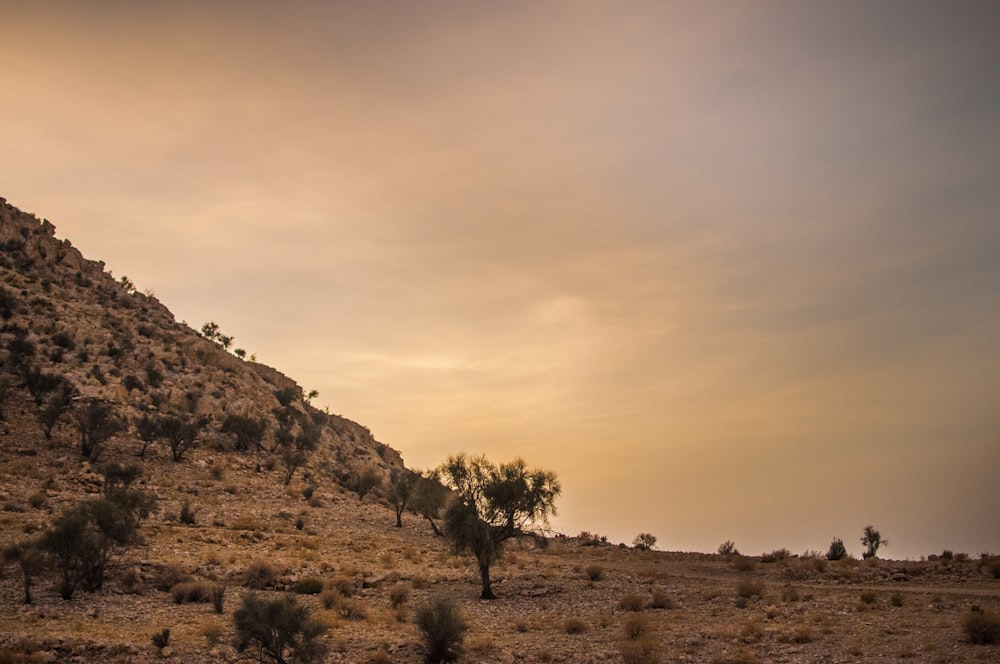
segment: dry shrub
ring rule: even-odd
[[[783,631],[778,637],[780,641],[787,643],[799,643],[799,644],[812,642],[814,638],[811,627],[803,624]]]
[[[861,592],[860,597],[860,601],[868,605],[874,606],[876,602],[877,597],[875,592],[871,590],[866,590]]]
[[[760,640],[764,635],[764,631],[760,624],[755,620],[751,620],[744,625],[740,633],[741,639],[746,643],[753,643]]]
[[[265,589],[274,585],[278,572],[275,566],[269,562],[261,559],[254,559],[248,566],[244,573],[244,585],[249,588],[256,589]]]
[[[627,593],[620,598],[618,605],[619,610],[638,612],[643,610],[645,603],[644,599],[636,593]]]
[[[1000,618],[992,612],[983,610],[975,605],[962,619],[961,627],[969,641],[974,644],[992,644],[1000,640]]]
[[[400,582],[393,585],[389,591],[389,598],[393,609],[397,609],[408,602],[412,592],[412,588],[409,584]]]
[[[519,619],[514,622],[514,630],[520,633],[525,633],[529,631],[529,626],[527,621],[523,619]]]
[[[327,588],[320,594],[320,600],[325,609],[329,610],[333,608],[342,596],[335,588]]]
[[[746,578],[748,579],[742,579],[737,583],[736,592],[738,598],[750,599],[763,597],[764,591],[764,585],[762,581]]]
[[[347,576],[338,574],[334,578],[331,583],[331,587],[344,597],[351,597],[355,591],[355,581]]]
[[[586,624],[584,620],[578,617],[570,617],[564,623],[563,628],[566,634],[580,634],[586,632]]]
[[[455,661],[461,652],[462,644],[468,625],[460,614],[457,607],[453,601],[445,598],[436,598],[417,609],[414,621],[423,634],[426,647],[425,662],[436,662]]]
[[[590,581],[598,581],[603,579],[605,574],[604,568],[599,565],[593,564],[586,567],[585,572]]]
[[[202,581],[191,581],[177,584],[170,590],[175,603],[179,604],[187,602],[192,603],[208,603],[212,598],[212,584]]]
[[[291,589],[295,594],[319,594],[323,591],[324,585],[323,580],[316,577],[305,577],[294,583]]]
[[[222,625],[215,619],[209,619],[202,623],[198,631],[201,636],[205,638],[209,647],[213,647],[220,641],[224,631]]]
[[[621,656],[624,664],[657,664],[659,661],[659,644],[651,635],[647,635],[634,640],[626,640],[620,643],[619,647]]]
[[[654,609],[672,609],[675,607],[673,602],[665,590],[664,590],[658,588],[653,590],[649,606]]]
[[[736,556],[733,565],[735,570],[742,573],[750,573],[756,568],[756,562],[753,558],[745,556]]]
[[[138,594],[142,581],[141,571],[135,567],[130,567],[122,574],[121,581],[122,585],[126,592],[133,594]]]
[[[800,596],[798,590],[794,587],[788,586],[783,589],[782,596],[782,600],[785,602],[796,602],[800,600]]]
[[[646,616],[640,613],[631,613],[625,619],[623,625],[623,632],[626,640],[636,640],[641,639],[649,635],[650,631],[649,622]]]
[[[348,620],[355,621],[360,621],[365,620],[368,616],[368,612],[366,607],[362,601],[356,599],[341,597],[335,604],[336,610],[340,616]]]
[[[891,604],[895,607],[902,607],[904,604],[904,600],[903,595],[897,591],[891,594],[890,600]]]
[[[182,565],[178,563],[169,563],[160,569],[154,581],[154,586],[157,590],[166,591],[170,590],[179,583],[187,582],[192,580],[191,575],[187,573]]]

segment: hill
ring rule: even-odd
[[[499,601],[479,602],[475,563],[435,534],[425,518],[408,512],[397,528],[389,485],[404,469],[401,456],[359,424],[312,407],[297,384],[276,370],[234,354],[218,330],[208,327],[200,333],[177,321],[166,307],[55,236],[55,227],[0,201],[0,481],[0,539],[8,553],[0,584],[0,662],[158,662],[247,661],[233,646],[234,614],[250,590],[272,599],[291,592],[330,631],[323,638],[329,662],[420,662],[425,651],[412,615],[433,596],[453,599],[471,626],[462,662],[718,662],[996,661],[997,646],[971,644],[960,626],[964,617],[1000,610],[1000,560],[952,555],[929,561],[827,560],[821,555],[752,557],[639,551],[586,535],[554,538],[546,547],[527,541],[512,546],[494,575]],[[55,564],[35,571],[28,605],[17,546],[50,532],[78,507],[114,496],[126,489],[155,500],[155,508],[138,524],[138,538],[109,548],[103,581],[63,599]],[[164,648],[151,640],[165,628],[171,631]]]

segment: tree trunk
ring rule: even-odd
[[[481,599],[486,600],[491,600],[496,599],[496,595],[492,591],[490,575],[490,570],[489,563],[484,563],[483,561],[479,561],[479,567],[482,583],[482,588]]]
[[[396,527],[401,529],[402,523],[401,516],[404,508],[398,507],[395,509],[396,515]]]
[[[439,537],[443,536],[443,534],[439,528],[433,520],[429,517],[425,516],[431,527],[435,535]]]

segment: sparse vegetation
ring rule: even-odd
[[[421,606],[416,610],[414,621],[423,635],[426,649],[424,661],[428,664],[455,661],[459,657],[468,625],[461,616],[454,602],[445,598],[436,598]]]
[[[866,547],[863,557],[866,560],[876,557],[878,549],[882,546],[886,546],[889,544],[888,540],[883,538],[878,530],[873,525],[869,525],[864,528],[863,536],[861,538],[862,545]]]
[[[736,547],[735,543],[729,540],[727,540],[720,545],[717,551],[719,555],[727,556],[736,555],[740,555],[739,551]]]
[[[978,606],[974,606],[962,619],[961,624],[962,630],[968,640],[974,644],[994,644],[1000,640],[1000,618],[995,613],[983,609]]]
[[[650,551],[656,545],[657,538],[652,534],[643,532],[638,534],[633,540],[632,547],[640,551]]]
[[[847,556],[846,548],[843,542],[840,538],[834,538],[831,543],[825,558],[830,561],[839,561]]]
[[[252,648],[261,662],[272,662],[279,664],[286,662],[308,663],[322,661],[327,649],[321,638],[328,629],[323,623],[312,618],[307,608],[298,604],[293,595],[285,595],[273,600],[264,599],[253,593],[243,596],[242,604],[233,617],[236,634],[234,644],[240,653]]]

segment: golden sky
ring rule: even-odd
[[[586,528],[628,543],[640,530],[654,533],[662,549],[711,551],[730,538],[745,552],[824,550],[837,535],[857,554],[862,527],[873,522],[891,542],[886,556],[1000,549],[1000,352],[1000,13],[995,2],[303,2],[0,2],[0,197],[54,221],[59,235],[158,297],[194,328],[213,319],[247,351],[321,393],[319,403],[366,425],[415,467],[431,467],[459,449],[504,461],[516,455],[557,472],[565,486],[556,525],[570,535]]]

